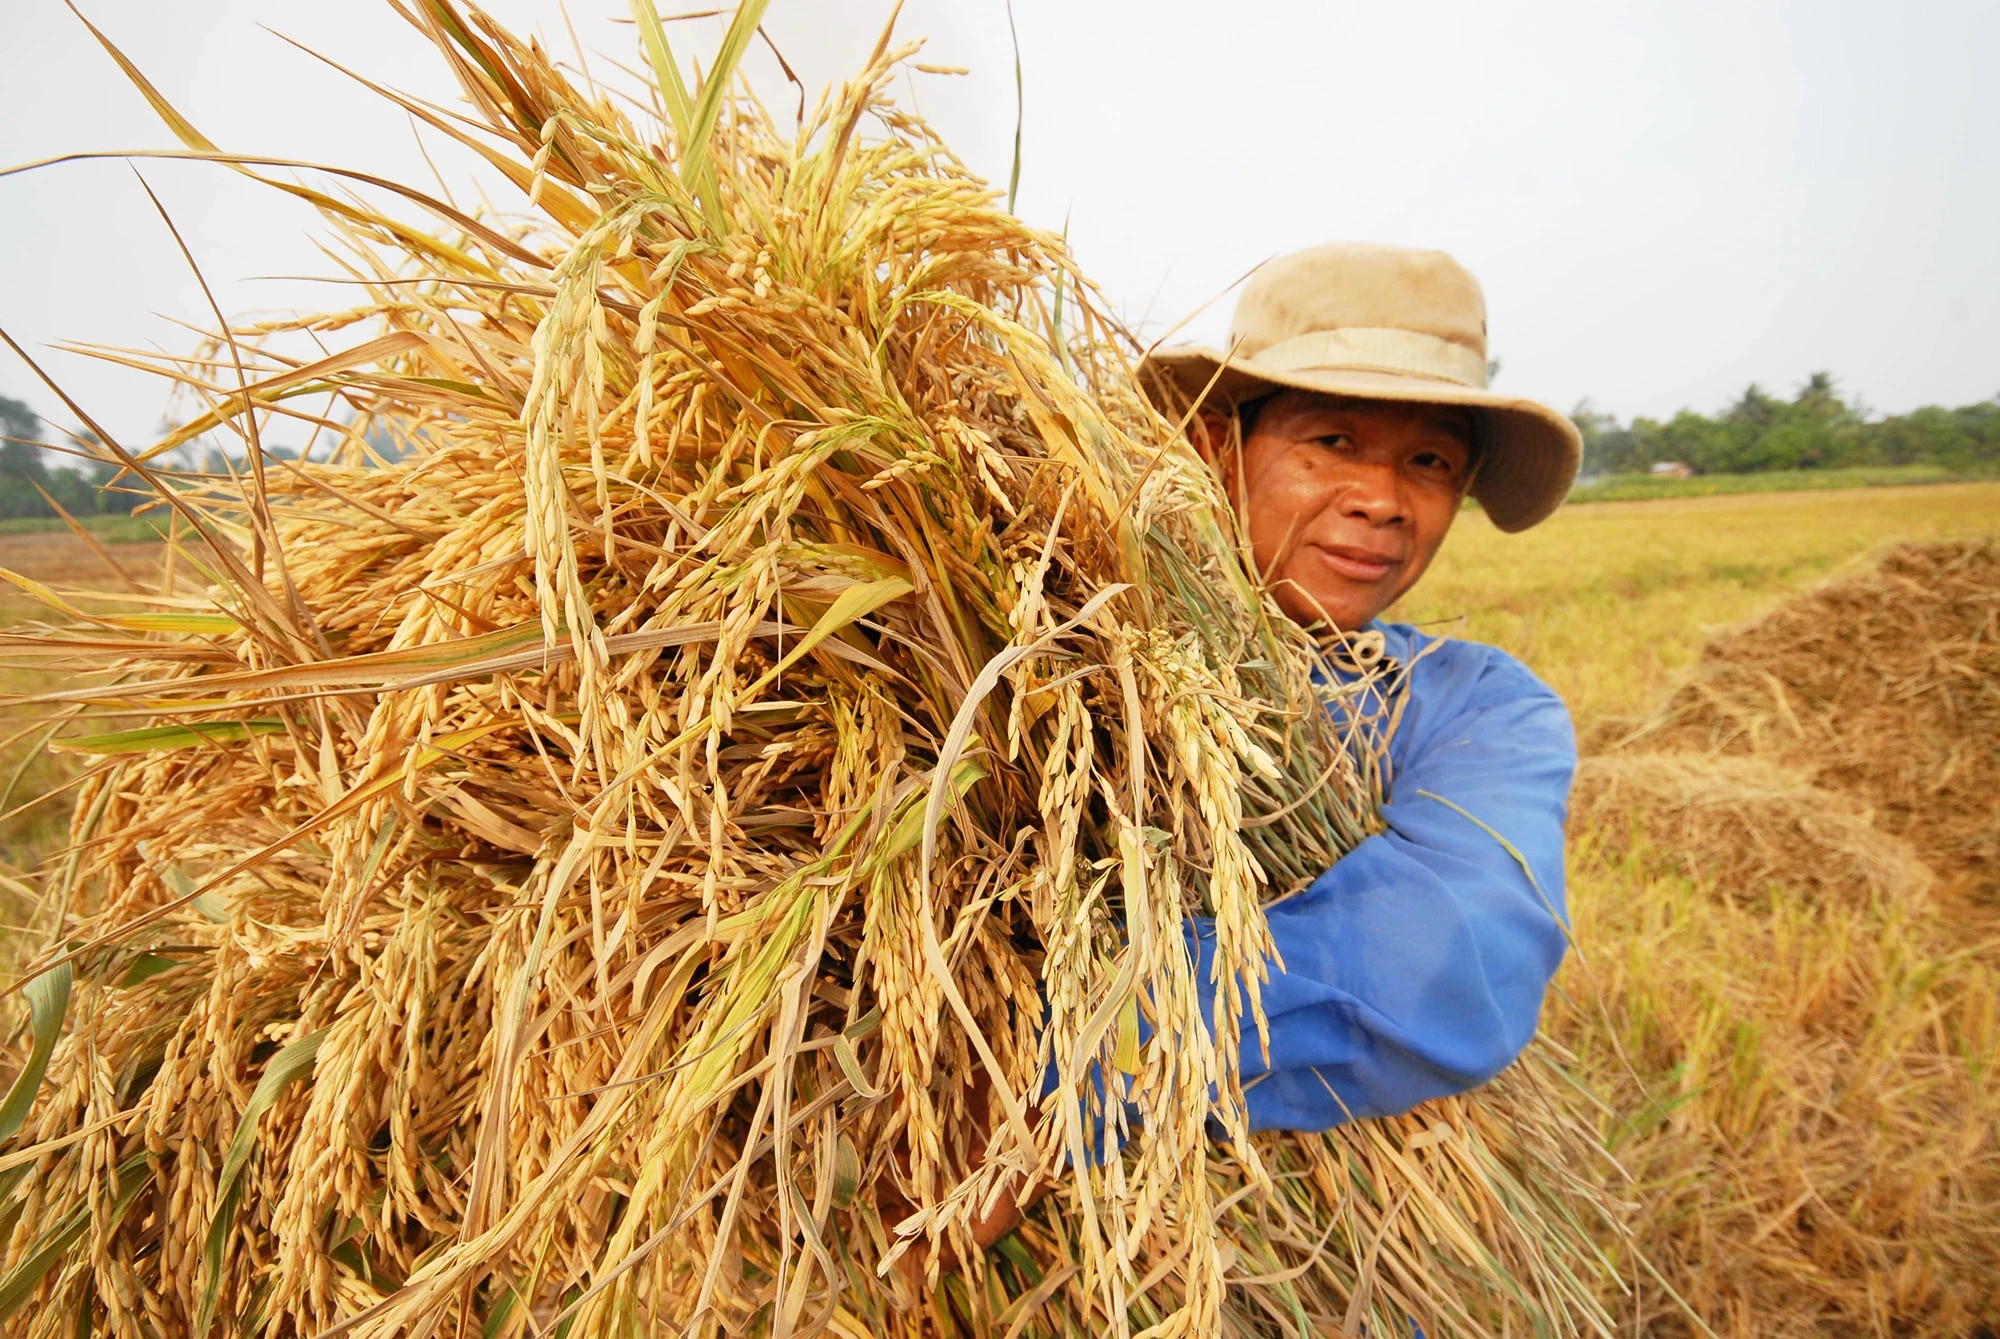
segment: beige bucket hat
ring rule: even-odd
[[[1235,406],[1285,387],[1369,399],[1466,406],[1475,411],[1482,454],[1471,492],[1501,531],[1521,531],[1548,517],[1559,506],[1577,475],[1581,438],[1570,419],[1541,403],[1488,390],[1485,303],[1473,275],[1443,252],[1363,243],[1335,243],[1281,256],[1260,267],[1243,290],[1233,315],[1230,352],[1198,347],[1167,348],[1151,354],[1141,366],[1141,379],[1164,411],[1177,416],[1204,394]]]

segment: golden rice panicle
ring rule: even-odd
[[[1321,1136],[1250,1136],[1236,1063],[1271,947],[1263,913],[1373,829],[1376,686],[1315,683],[1311,646],[1260,601],[1214,480],[1133,384],[1131,345],[1054,237],[1024,225],[886,92],[910,51],[885,36],[866,70],[787,135],[729,82],[762,6],[739,10],[707,82],[690,88],[649,5],[634,8],[663,124],[638,123],[472,7],[431,0],[404,12],[458,74],[472,121],[407,104],[434,131],[473,147],[527,194],[526,214],[469,216],[411,190],[415,221],[299,184],[345,241],[362,304],[228,332],[203,354],[153,364],[202,409],[151,448],[105,447],[174,514],[172,575],[131,614],[46,639],[86,680],[53,699],[106,718],[67,746],[97,759],[48,890],[65,919],[35,978],[22,1125],[0,1156],[0,1311],[33,1335],[116,1334],[630,1334],[1277,1334],[1319,1329],[1605,1332],[1585,1134],[1532,1062],[1489,1093]],[[308,461],[203,478],[168,466],[170,450],[208,431],[249,441],[296,422],[319,434]],[[1191,912],[1216,918],[1220,1003],[1211,1033],[1182,934]],[[1044,1182],[1053,1188],[999,1250],[976,1250],[972,1222]],[[208,143],[150,94],[193,151]]]

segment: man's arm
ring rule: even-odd
[[[1270,908],[1269,924],[1282,963],[1263,990],[1271,1054],[1266,1065],[1254,1025],[1246,1020],[1242,1067],[1252,1128],[1324,1129],[1348,1119],[1399,1113],[1427,1099],[1476,1087],[1508,1065],[1533,1036],[1545,988],[1564,954],[1563,826],[1576,753],[1570,718],[1560,699],[1506,654],[1473,644],[1447,643],[1413,665],[1409,707],[1393,742],[1391,795],[1381,811],[1388,830],[1363,842],[1305,891]],[[1206,1011],[1215,1005],[1211,924],[1197,919],[1191,932]]]

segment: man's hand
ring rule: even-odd
[[[988,1251],[1021,1224],[1027,1211],[1052,1187],[1045,1180],[1030,1188],[1023,1194],[1005,1197],[988,1213],[972,1222],[973,1239],[981,1252]],[[896,1267],[906,1280],[921,1288],[925,1273],[925,1254],[914,1246],[899,1258]],[[887,1191],[881,1203],[886,1225],[892,1213],[896,1213],[898,1221],[914,1209],[892,1191]],[[966,1262],[954,1259],[953,1264],[963,1271]]]
[[[1000,1200],[990,1211],[974,1219],[971,1225],[974,1242],[981,1251],[987,1251],[1019,1226],[1025,1215],[1052,1187],[1052,1182],[1042,1180]],[[991,1138],[995,1104],[989,1086],[981,1084],[969,1097],[969,1103],[977,1112],[971,1161],[976,1165],[984,1158]],[[885,1184],[877,1202],[886,1227],[914,1213],[914,1206]],[[924,1274],[924,1255],[912,1248],[899,1259],[897,1267],[906,1279],[921,1286]]]
[[[1046,1183],[1031,1188],[1024,1197],[1007,1196],[1001,1199],[989,1213],[975,1220],[972,1225],[974,1240],[981,1250],[989,1250],[1022,1222],[1026,1211],[1047,1191]]]
[[[1000,1200],[990,1212],[974,1220],[972,1226],[974,1239],[981,1250],[988,1250],[1020,1224],[1025,1214],[1052,1187],[1050,1182],[1042,1180]],[[975,1138],[974,1163],[983,1160],[990,1145],[996,1106],[990,1084],[982,1084],[972,1097],[980,1113]]]

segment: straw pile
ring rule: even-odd
[[[1371,684],[1315,685],[1309,646],[1259,601],[1212,480],[1133,387],[1129,346],[1051,237],[1026,228],[883,91],[909,50],[890,47],[789,137],[726,89],[761,5],[739,11],[707,83],[688,89],[649,5],[635,6],[665,125],[640,124],[475,10],[432,0],[407,15],[457,73],[472,117],[407,105],[523,188],[532,216],[474,218],[412,190],[422,224],[295,183],[341,230],[359,299],[351,309],[235,332],[166,372],[207,408],[151,449],[105,448],[173,514],[179,535],[160,590],[111,607],[39,592],[82,624],[28,639],[95,680],[54,699],[94,713],[71,848],[48,874],[64,927],[33,980],[20,1079],[0,1117],[0,1313],[32,1335],[664,1333],[982,1334],[1399,1332],[1600,1331],[1589,1146],[1532,1060],[1479,1096],[1320,1137],[1247,1135],[1235,1053],[1257,1021],[1264,902],[1309,880],[1371,829],[1381,705]],[[1218,921],[1220,1003],[1210,1035],[1181,935],[1192,911]],[[241,434],[244,468],[227,479],[174,472],[168,451],[210,430]],[[981,1214],[1047,1184],[1027,1223],[989,1255],[971,1240]],[[280,423],[316,428],[311,464],[268,460],[258,445]],[[234,163],[182,119],[126,65],[193,154]],[[343,348],[308,362],[284,354],[299,331]]]
[[[1632,736],[1631,746],[1765,757],[1798,769],[1818,787],[1852,796],[1871,809],[1880,828],[1906,838],[1948,885],[1991,910],[2000,910],[2000,823],[1994,819],[2000,787],[2000,542],[1987,539],[1899,545],[1871,571],[1828,583],[1710,644],[1690,682]]]
[[[1653,1268],[1629,1302],[1634,1330],[1693,1335],[1681,1302],[1717,1333],[1735,1336],[1904,1335],[1962,1338],[2000,1325],[2000,1035],[2000,933],[1963,891],[1979,892],[1992,812],[2000,573],[1991,541],[1900,546],[1874,570],[1828,583],[1713,641],[1689,682],[1618,748],[1583,761],[1574,808],[1573,908],[1578,938],[1599,948],[1575,1001],[1561,1000],[1548,1021],[1615,1112],[1606,1139],[1639,1188],[1634,1235]],[[1983,824],[1965,778],[1988,777]]]
[[[1635,861],[1657,873],[1686,876],[1711,891],[1750,906],[1766,907],[1778,887],[1826,905],[1866,907],[1880,900],[1921,899],[1929,894],[1935,877],[1906,842],[1880,829],[1870,810],[1851,797],[1819,788],[1760,757],[1704,757],[1689,754],[1630,751],[1584,758],[1572,804],[1572,826],[1593,832],[1600,856]]]

